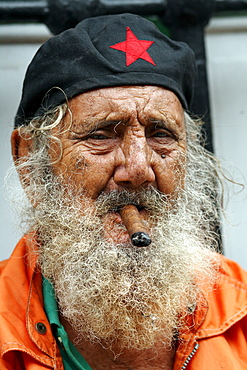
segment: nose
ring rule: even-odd
[[[117,160],[117,164],[115,168],[114,177],[114,182],[120,186],[126,188],[132,188],[145,187],[155,181],[155,175],[154,170],[152,166],[152,149],[148,145],[145,136],[140,138],[133,138],[132,140],[128,140],[124,141],[122,145],[119,149],[120,150],[119,157]]]

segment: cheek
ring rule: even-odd
[[[86,151],[82,151],[80,148],[77,148],[72,151],[65,153],[62,159],[59,163],[56,168],[56,173],[61,175],[63,179],[64,183],[69,184],[76,187],[76,189],[83,189],[88,197],[96,199],[97,197],[106,186],[113,172],[114,166],[114,156],[108,155],[102,156],[92,155]]]
[[[60,161],[56,163],[54,163],[54,173],[59,176],[60,176],[65,180],[68,182],[69,179],[74,180],[83,176],[88,165],[86,159],[83,155],[79,155],[78,151],[77,150],[69,151],[65,150]]]
[[[171,194],[180,189],[184,187],[185,175],[185,168],[186,158],[184,153],[180,151],[175,151],[164,158],[162,163],[157,171],[157,179],[158,189],[162,192],[166,194]]]

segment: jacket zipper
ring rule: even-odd
[[[181,370],[185,370],[187,367],[192,358],[195,354],[197,351],[199,347],[199,345],[200,344],[196,343],[192,351],[185,361],[182,367],[181,366]]]

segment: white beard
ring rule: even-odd
[[[40,264],[43,274],[53,282],[61,313],[67,319],[78,334],[78,341],[84,339],[99,343],[111,349],[116,341],[120,350],[126,348],[146,349],[152,347],[158,337],[167,347],[171,345],[175,332],[179,331],[183,321],[183,317],[191,312],[190,308],[201,299],[201,288],[204,282],[214,282],[217,276],[217,255],[211,252],[211,246],[217,246],[217,236],[214,232],[214,226],[219,224],[219,208],[217,177],[219,173],[216,162],[204,150],[199,144],[200,136],[197,125],[185,114],[187,129],[187,149],[186,168],[182,168],[186,174],[185,189],[177,189],[178,200],[174,194],[173,200],[161,195],[145,194],[139,205],[148,209],[150,214],[149,225],[151,229],[152,245],[138,249],[129,244],[119,245],[105,238],[104,207],[106,212],[117,204],[115,200],[108,201],[108,196],[97,201],[98,214],[82,195],[78,195],[78,187],[74,187],[70,197],[68,186],[62,187],[58,179],[54,178],[48,153],[50,146],[50,134],[38,133],[36,139],[36,149],[26,159],[21,161],[17,167],[22,176],[28,198],[37,201],[34,207],[27,206],[27,211],[21,207],[20,213],[23,222],[27,221],[29,231],[34,231],[39,236],[40,246]],[[125,204],[136,203],[142,198],[141,192],[135,195],[126,193]],[[124,233],[124,227],[114,226],[116,232]],[[20,205],[20,196],[14,194]],[[121,199],[119,206],[124,204]]]
[[[165,199],[152,198],[149,191],[146,197],[149,209],[152,209],[151,203],[156,204],[150,212],[151,224],[156,225],[152,229],[152,244],[144,248],[135,248],[131,244],[117,245],[105,240],[102,222],[102,207],[110,208],[109,204],[123,204],[123,199],[107,202],[107,194],[100,200],[99,213],[95,215],[94,208],[88,205],[84,198],[83,215],[81,215],[82,198],[78,202],[81,207],[75,205],[74,199],[64,200],[64,193],[60,202],[57,194],[53,199],[57,200],[52,204],[46,204],[45,213],[40,219],[38,227],[42,249],[40,262],[44,276],[53,282],[61,313],[70,323],[78,335],[77,341],[84,339],[100,343],[109,348],[117,342],[119,348],[146,349],[151,347],[158,338],[168,348],[172,343],[175,332],[179,330],[184,317],[201,298],[201,291],[197,284],[199,279],[201,284],[204,281],[214,281],[216,255],[210,252],[209,242],[187,211],[184,200],[176,200],[177,209],[171,212],[171,203]],[[133,201],[133,193],[127,196],[126,203]],[[139,194],[134,198],[139,199]],[[144,199],[141,204],[146,204]]]

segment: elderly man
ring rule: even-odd
[[[135,15],[125,14],[87,19],[74,28],[52,38],[40,48],[29,67],[25,79],[22,98],[16,118],[12,139],[13,158],[28,201],[23,203],[22,216],[28,226],[27,232],[18,244],[10,259],[1,264],[0,293],[0,369],[38,369],[149,370],[188,369],[247,369],[247,275],[237,265],[214,252],[217,241],[213,226],[218,222],[219,201],[213,197],[218,177],[217,163],[200,145],[200,126],[190,118],[187,112],[192,100],[195,75],[195,63],[192,51],[185,44],[172,41],[158,31],[152,23]]]

